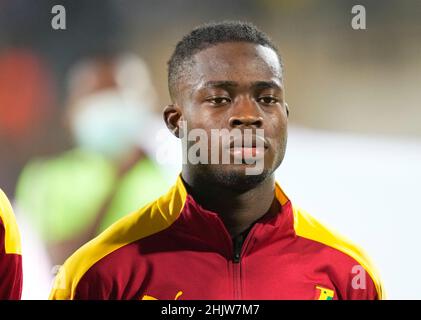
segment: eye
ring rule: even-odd
[[[227,104],[231,102],[231,99],[227,97],[212,97],[206,100],[212,104],[217,106],[222,105],[223,105]]]
[[[270,96],[265,96],[257,99],[258,102],[261,103],[268,105],[272,105],[278,103],[279,101],[276,97]]]

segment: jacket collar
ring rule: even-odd
[[[207,248],[206,250],[218,252],[229,259],[233,256],[233,246],[231,237],[222,220],[217,213],[203,208],[187,191],[180,174],[175,185],[175,193],[184,198],[183,205],[179,218],[175,223],[174,227],[180,232],[191,237],[191,241],[196,241],[202,249]],[[243,246],[244,255],[248,255],[256,249],[264,247],[270,241],[274,241],[295,235],[291,202],[277,182],[275,182],[275,196],[281,205],[281,209],[277,214],[273,215],[266,214],[256,221],[247,236]]]

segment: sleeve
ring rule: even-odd
[[[358,264],[355,264],[352,269],[348,281],[349,284],[347,293],[348,299],[355,300],[382,300],[386,299],[385,294],[384,288],[377,271],[371,266],[366,266],[364,267]]]
[[[70,273],[66,265],[61,266],[59,271],[55,279],[54,285],[49,296],[49,300],[99,300],[118,299],[118,297],[112,294],[112,281],[104,274],[100,274],[93,270],[91,270],[84,274],[80,280],[77,276],[78,270]]]
[[[4,300],[8,299],[13,300],[17,300],[21,298],[23,277],[22,272],[22,261],[20,240],[20,236],[13,212],[12,208],[4,193],[0,189],[0,300]]]

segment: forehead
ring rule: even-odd
[[[235,81],[240,83],[270,80],[277,79],[282,81],[282,72],[278,56],[275,51],[270,48],[256,44],[241,42],[230,42],[218,44],[198,52],[193,58],[193,64],[190,77],[194,84],[205,81],[218,81],[222,80]]]

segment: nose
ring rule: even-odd
[[[233,112],[229,119],[229,123],[230,127],[234,128],[242,126],[253,126],[257,128],[262,127],[263,123],[263,119],[260,112],[259,106],[250,99],[244,98],[232,107]]]

